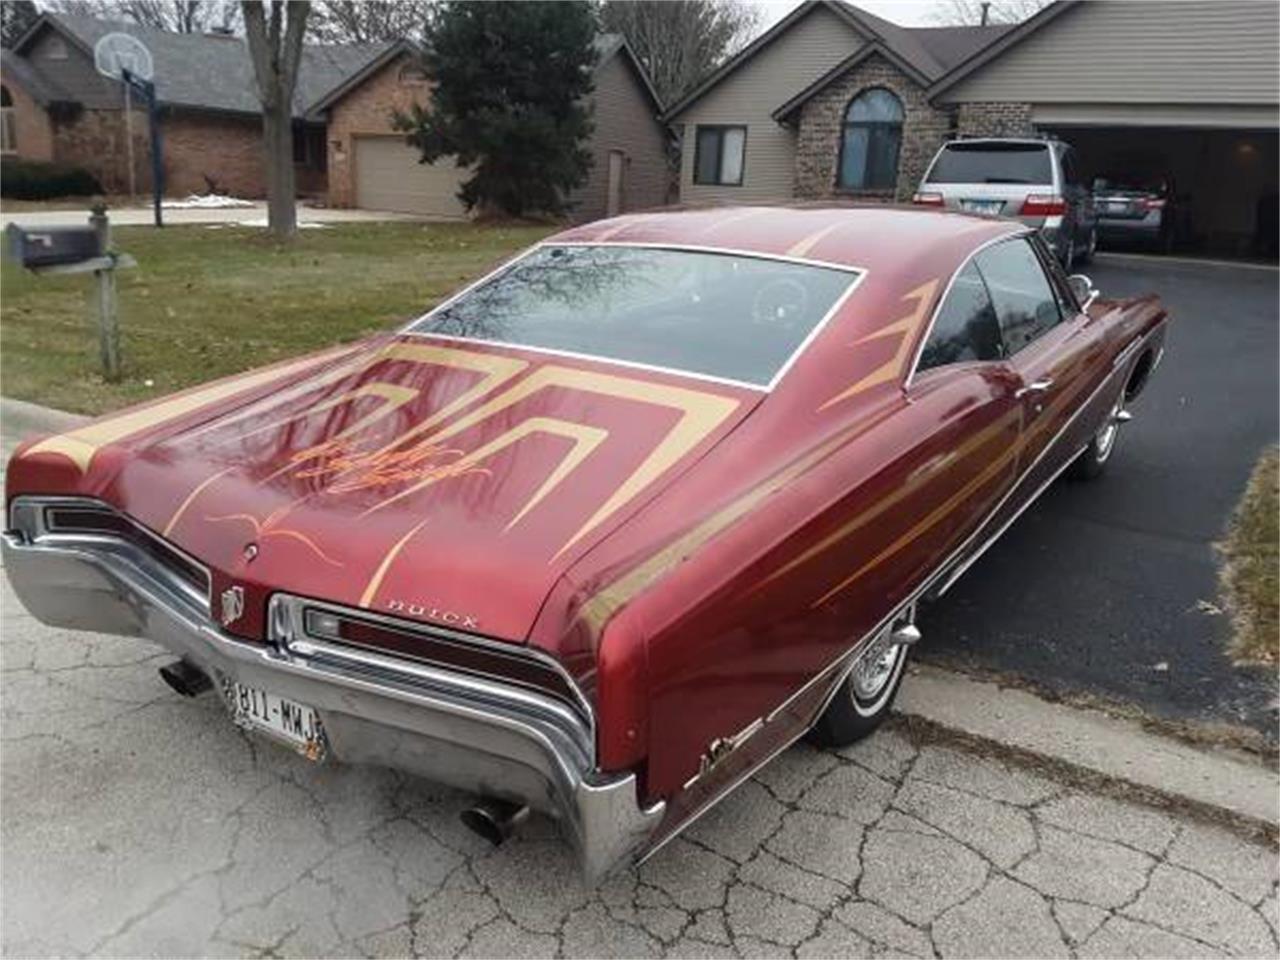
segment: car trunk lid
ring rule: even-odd
[[[107,488],[107,498],[211,568],[214,616],[223,614],[222,596],[240,590],[243,614],[223,623],[230,632],[261,637],[269,593],[280,591],[513,641],[524,641],[548,592],[572,562],[707,452],[759,403],[760,391],[663,372],[440,338],[402,337],[358,351],[341,365],[244,405],[236,405],[133,447]]]

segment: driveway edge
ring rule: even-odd
[[[1172,801],[1273,833],[1280,827],[1280,777],[1261,762],[1241,752],[1224,749],[1204,749],[1149,731],[1138,723],[1099,711],[1047,701],[1026,691],[924,665],[914,666],[899,695],[897,712],[958,734],[1093,776],[1119,782]]]
[[[74,414],[7,397],[0,397],[0,423],[7,438],[14,441],[25,439],[32,435],[65,432],[85,422],[90,418],[83,415]]]
[[[1047,701],[1024,690],[977,679],[928,665],[913,665],[900,694],[896,712],[966,738],[1125,785],[1274,834],[1280,824],[1280,776],[1246,754],[1223,749],[1204,749],[1151,732],[1134,721],[1117,718],[1101,711]],[[89,419],[24,401],[0,397],[0,419],[9,438],[66,431]]]

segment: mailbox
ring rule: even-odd
[[[10,255],[17,264],[29,269],[74,264],[100,257],[104,255],[99,233],[92,227],[67,226],[44,228],[24,228],[12,222],[6,230]]]

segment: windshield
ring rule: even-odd
[[[573,353],[601,359],[636,363],[767,387],[859,275],[855,271],[738,255],[618,245],[550,245],[536,249],[493,278],[418,321],[409,332],[451,336]]]
[[[1053,179],[1049,148],[1045,143],[975,143],[948,144],[939,155],[927,177],[929,183],[962,183],[1053,184]]]

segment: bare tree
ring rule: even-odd
[[[622,34],[645,67],[663,104],[668,106],[749,41],[759,22],[760,8],[732,0],[605,0],[600,9],[601,26],[606,31]]]
[[[292,107],[310,6],[305,0],[243,0],[243,15],[247,40],[263,110],[264,154],[268,200],[268,228],[279,239],[289,239],[296,235],[296,188],[292,149]]]
[[[1015,24],[1030,18],[1050,4],[1051,0],[969,0],[941,0],[931,17],[938,23],[953,25]]]
[[[7,49],[11,48],[39,18],[40,14],[33,0],[12,0],[0,4],[0,45]]]
[[[238,24],[239,10],[234,0],[54,0],[45,6],[57,12],[109,20],[128,20],[143,26],[175,33],[200,33],[218,29],[234,29]]]
[[[370,43],[402,39],[421,40],[432,3],[428,0],[319,0],[314,4],[311,19],[311,34],[318,42],[335,44],[346,43]]]

